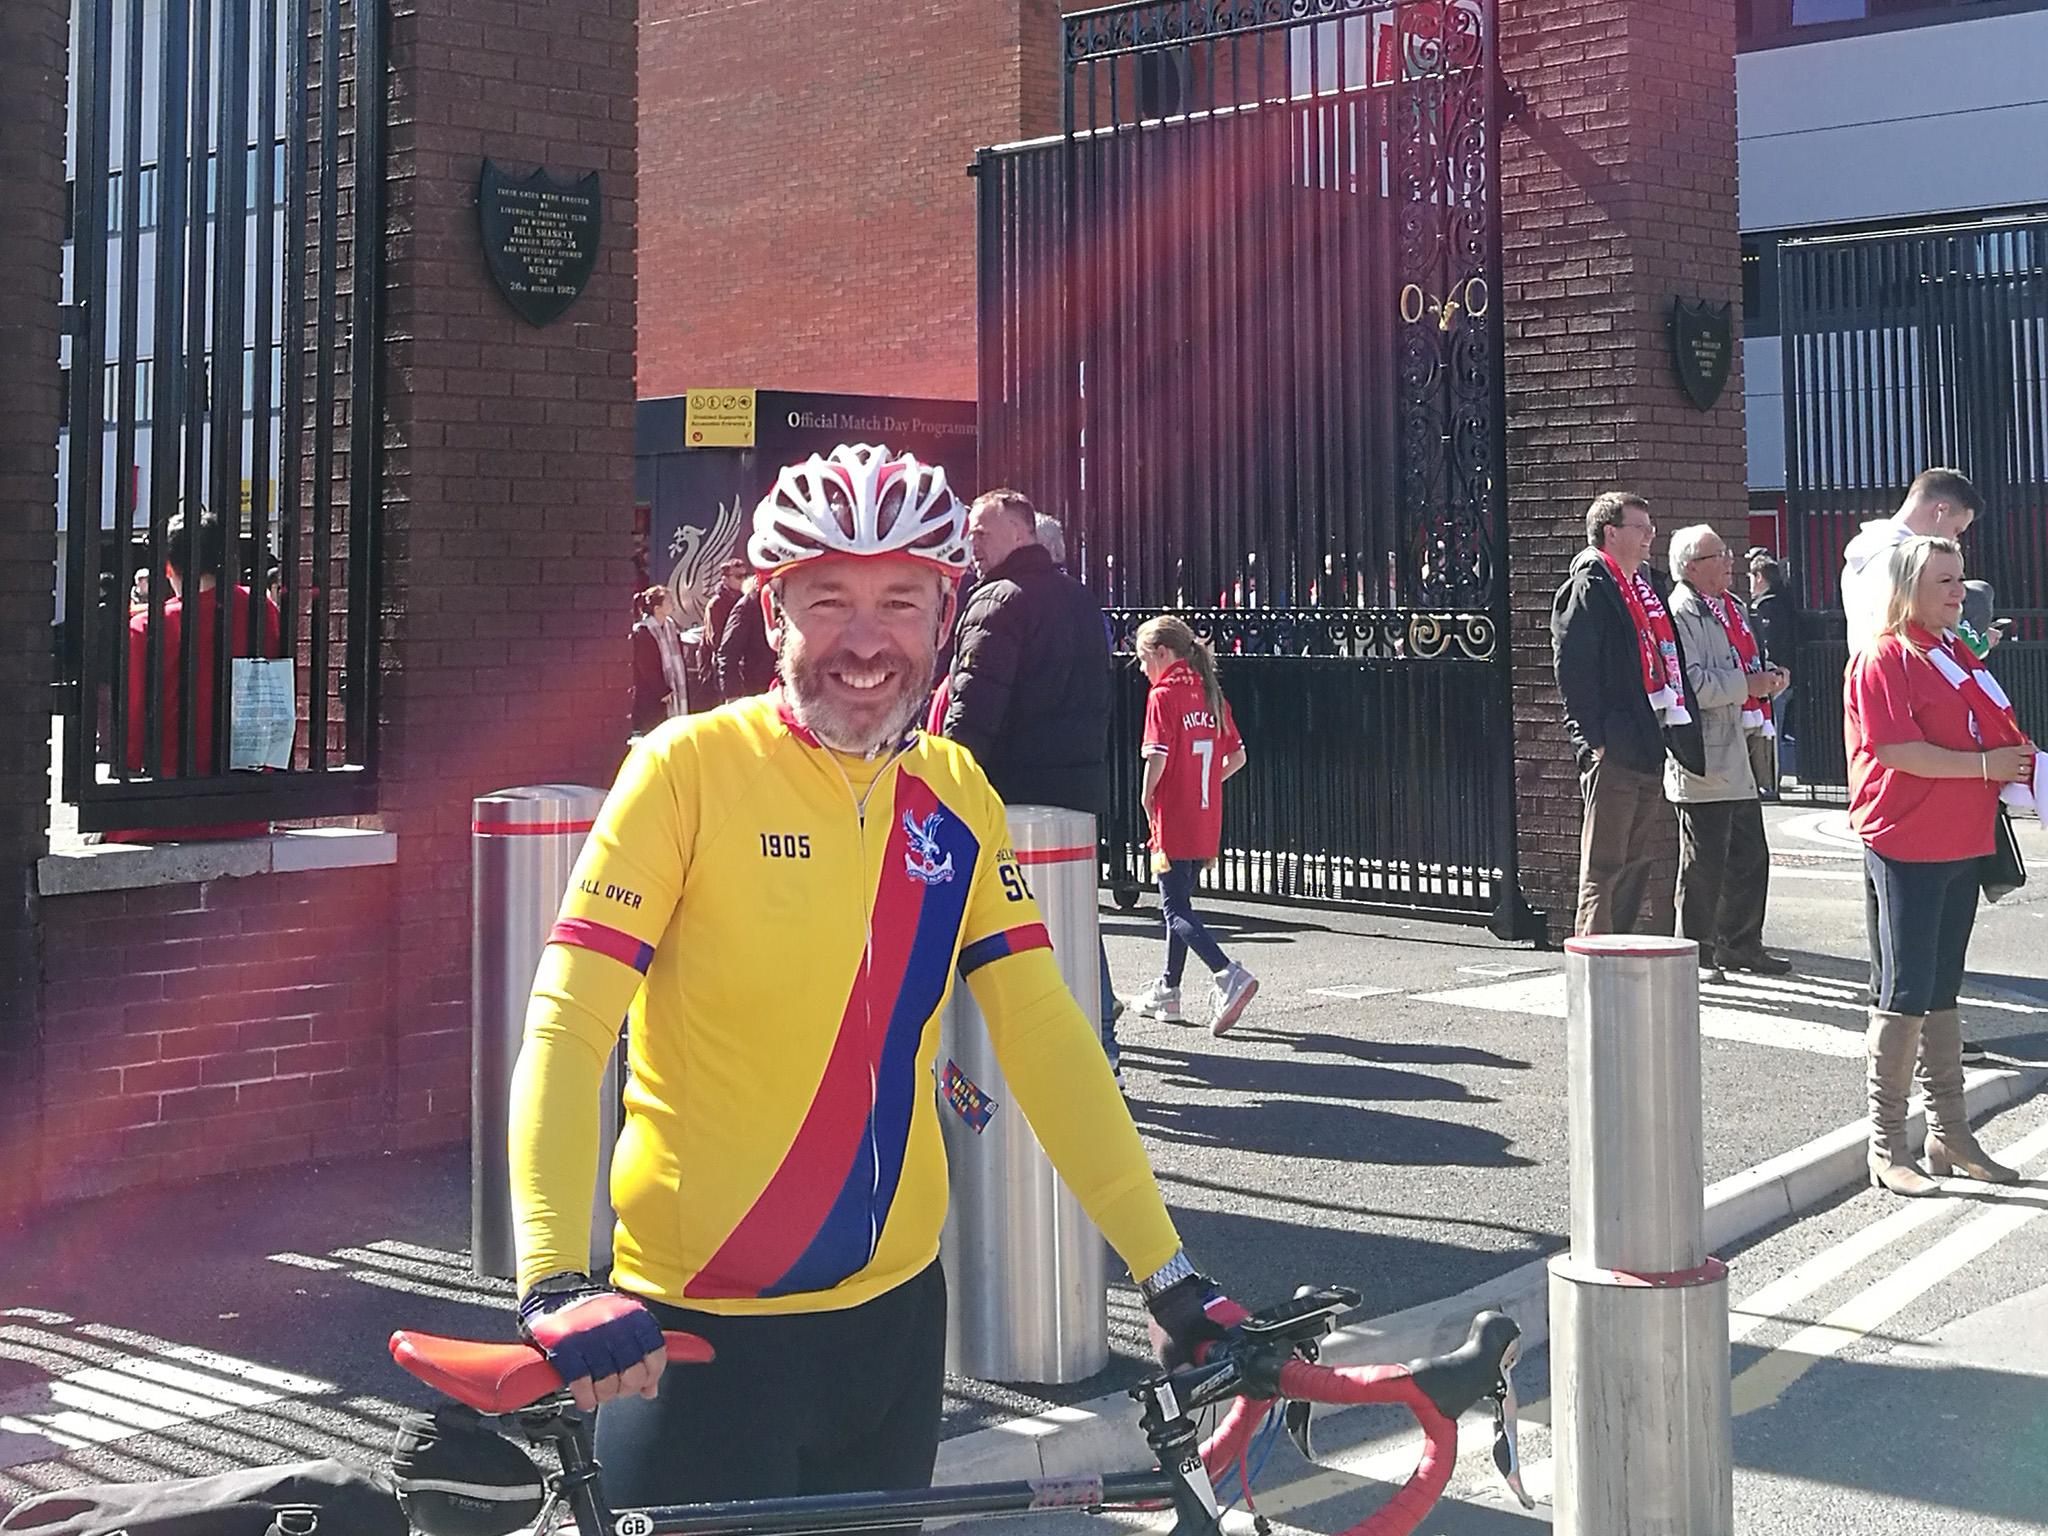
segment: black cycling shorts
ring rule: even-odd
[[[860,1306],[836,1311],[768,1316],[715,1315],[648,1302],[663,1328],[697,1333],[718,1352],[711,1364],[668,1366],[655,1399],[616,1398],[597,1414],[596,1445],[607,1501],[615,1510],[653,1505],[930,1486],[937,1449],[943,1389],[946,1292],[941,1266],[935,1262],[913,1279]]]

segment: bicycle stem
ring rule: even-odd
[[[1161,1471],[1173,1475],[1173,1502],[1176,1518],[1173,1536],[1211,1536],[1220,1529],[1221,1511],[1201,1453],[1198,1428],[1183,1407],[1170,1379],[1157,1377],[1130,1389],[1142,1406],[1141,1425]]]

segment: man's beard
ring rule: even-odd
[[[798,720],[829,747],[851,754],[868,755],[901,740],[921,716],[934,669],[937,652],[928,649],[920,659],[897,651],[862,660],[841,652],[815,662],[806,654],[794,632],[785,634],[778,662],[778,672]],[[827,672],[876,669],[894,672],[894,680],[869,700],[849,701],[833,696]]]

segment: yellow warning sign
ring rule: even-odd
[[[729,447],[752,447],[755,442],[756,420],[756,392],[751,389],[692,389],[686,394],[685,446],[689,448]]]

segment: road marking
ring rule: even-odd
[[[1542,964],[1499,962],[1458,966],[1457,971],[1461,974],[1495,978],[1506,978],[1550,971],[1552,967]]]
[[[1397,994],[1401,989],[1390,987],[1362,985],[1308,989],[1308,995],[1352,1001]]]
[[[1926,1199],[1910,1202],[1773,1280],[1731,1308],[1730,1343],[1739,1342],[1767,1324],[1784,1319],[1785,1310],[1856,1269],[1920,1227],[1959,1211],[1955,1202],[1941,1199]],[[2048,1126],[2042,1126],[1994,1155],[2023,1168],[2048,1151]]]
[[[1822,1322],[1807,1327],[1737,1376],[1731,1386],[1731,1407],[1737,1417],[1772,1405],[1813,1367],[1857,1343],[1942,1282],[2044,1213],[2040,1205],[2012,1206],[1977,1215],[1828,1315]],[[2008,1192],[2025,1186],[1985,1186],[1986,1198],[2006,1201]]]
[[[316,1271],[327,1271],[338,1270],[344,1266],[333,1261],[287,1251],[267,1255],[268,1261],[299,1268]]]
[[[1722,1006],[1709,1000],[1699,1010],[1702,1037],[1858,1060],[1866,1054],[1862,1032],[1790,1017]],[[1539,978],[1504,982],[1418,995],[1417,1001],[1561,1019],[1567,1015],[1566,978],[1561,972]],[[1747,989],[1747,982],[1710,990],[1709,998],[1730,993],[1739,996]]]

